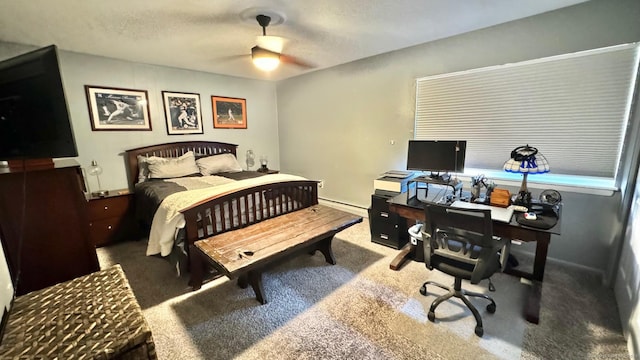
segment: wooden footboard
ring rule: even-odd
[[[262,185],[233,192],[193,206],[182,211],[186,224],[185,244],[187,249],[198,240],[206,238],[225,232],[245,227],[258,222],[285,214],[318,204],[317,189],[317,181],[309,180],[299,180]]]

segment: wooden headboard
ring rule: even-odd
[[[177,142],[153,145],[133,149],[125,151],[125,159],[127,163],[128,178],[130,190],[138,182],[138,154],[145,157],[154,156],[169,158],[176,158],[189,151],[202,155],[211,155],[223,153],[231,153],[237,157],[236,150],[238,145],[220,142],[204,141],[186,141],[184,142]]]

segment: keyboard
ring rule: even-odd
[[[492,220],[508,223],[510,222],[514,211],[514,209],[510,207],[509,208],[505,208],[481,204],[456,200],[449,206],[456,207],[466,209],[491,209],[491,216]]]

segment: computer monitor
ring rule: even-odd
[[[466,147],[466,141],[457,140],[453,141],[447,140],[410,140],[408,145],[407,162],[407,169],[430,172],[432,177],[439,177],[450,172],[460,173],[464,171]]]

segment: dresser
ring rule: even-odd
[[[369,220],[372,242],[391,247],[395,249],[400,249],[408,242],[409,238],[407,224],[407,220],[397,214],[390,211],[387,200],[399,193],[376,190],[376,193],[371,195],[371,206],[369,209]]]
[[[84,183],[79,164],[73,160],[56,160],[53,168],[39,169],[25,171],[0,168],[0,232],[12,277],[20,276],[16,289],[17,296],[97,271],[99,267],[95,248],[89,240],[89,234],[87,202],[83,193]]]
[[[131,237],[134,229],[133,202],[133,194],[126,189],[109,191],[109,195],[103,197],[91,196],[88,199],[88,209],[90,236],[92,243],[97,247],[108,245]]]

